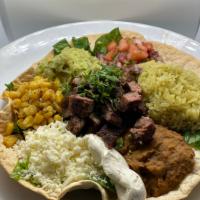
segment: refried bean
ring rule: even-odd
[[[146,187],[147,193],[149,197],[156,197],[166,193],[177,188],[181,182],[187,175],[193,171],[194,163],[194,153],[191,147],[185,143],[183,137],[179,134],[175,132],[161,126],[156,126],[156,130],[153,137],[153,141],[148,145],[144,147],[134,151],[130,151],[124,155],[130,167],[141,175],[142,178]]]

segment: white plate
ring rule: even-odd
[[[200,44],[193,40],[179,34],[160,28],[146,25],[142,24],[123,22],[115,21],[94,21],[92,22],[87,22],[68,24],[54,27],[37,32],[24,37],[15,41],[4,47],[0,51],[0,69],[1,79],[0,92],[5,88],[4,84],[9,82],[35,62],[39,60],[51,50],[53,44],[54,44],[59,40],[65,37],[65,38],[69,39],[73,36],[78,37],[83,35],[92,34],[110,31],[113,28],[118,27],[121,29],[140,32],[142,34],[148,39],[151,40],[159,41],[163,43],[170,44],[200,59]],[[24,199],[35,200],[40,200],[45,199],[23,188],[13,181],[9,179],[5,172],[0,168],[0,200],[20,200]],[[200,187],[197,187],[192,193],[188,199],[189,200],[199,200],[200,192]],[[81,199],[83,200],[83,194],[78,193],[66,199],[72,199],[76,200]],[[89,197],[84,196],[84,200],[85,199],[89,200]],[[91,195],[90,199],[97,199]]]

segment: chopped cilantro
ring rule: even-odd
[[[116,191],[115,192],[115,187],[114,185],[109,178],[110,177],[108,177],[104,175],[98,176],[94,175],[96,176],[92,176],[88,178],[93,181],[98,183],[99,184],[104,188],[110,191],[115,193]]]
[[[78,92],[81,96],[85,96],[93,99],[97,102],[104,103],[109,102],[116,98],[116,91],[117,87],[119,84],[119,78],[121,77],[122,73],[122,72],[119,68],[112,66],[114,67],[108,66],[104,66],[103,65],[102,70],[95,72],[91,72],[79,86],[78,88]]]
[[[25,160],[19,160],[16,165],[13,171],[10,176],[11,176],[11,178],[17,181],[24,177],[26,175],[29,165],[29,160],[28,158]]]

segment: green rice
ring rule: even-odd
[[[157,63],[153,61],[142,64],[143,71],[138,80],[138,81],[141,86],[143,91],[146,104],[149,110],[149,114],[151,118],[153,118],[155,122],[163,125],[169,128],[179,131],[184,131],[186,130],[195,131],[200,129],[200,80],[198,76],[191,71],[187,71],[180,67],[162,63]]]

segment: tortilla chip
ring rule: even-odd
[[[169,45],[163,44],[157,42],[153,42],[154,47],[159,53],[163,59],[164,62],[176,64],[182,66],[186,69],[193,71],[200,76],[200,61],[192,56],[185,53]],[[195,162],[194,171],[185,178],[177,189],[159,197],[155,197],[147,198],[147,200],[180,200],[186,198],[200,181],[200,151],[195,151]],[[12,119],[11,108],[11,103],[8,98],[8,103],[0,112],[0,163],[7,172],[9,174],[11,174],[18,160],[17,155],[12,148],[6,148],[2,143],[6,125],[8,121]],[[102,200],[106,200],[110,199],[106,192],[104,188],[97,183],[89,180],[85,180],[72,183],[65,187],[60,195],[56,196],[54,194],[50,194],[41,188],[39,188],[24,180],[20,180],[19,183],[25,187],[33,191],[42,195],[50,200],[58,200],[62,198],[67,192],[78,189],[85,189],[94,188],[100,191],[102,198]],[[54,56],[52,51],[39,62],[32,65],[29,69],[14,80],[17,83],[32,80],[35,75],[35,70],[40,62],[44,59],[48,59],[51,60],[53,56]],[[133,32],[127,31],[122,31],[123,37],[136,37],[144,40],[144,38],[141,34]],[[95,41],[100,35],[92,35],[88,36],[90,43],[93,48]]]

